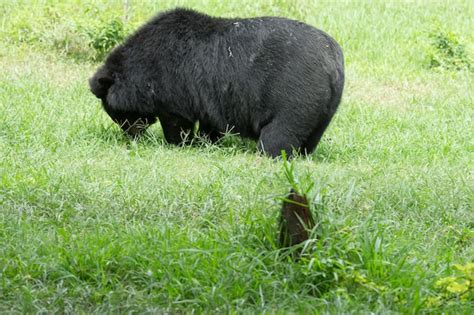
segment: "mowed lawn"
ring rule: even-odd
[[[0,6],[0,222],[0,313],[147,313],[173,312],[312,313],[474,313],[474,148],[473,1],[466,1],[229,1],[130,1],[127,10],[123,1],[70,1],[1,1]],[[293,261],[288,252],[277,248],[278,222],[281,200],[291,187],[282,162],[257,154],[255,143],[230,135],[214,145],[198,140],[192,146],[178,147],[166,144],[158,123],[136,142],[126,138],[101,109],[101,105],[89,91],[87,81],[102,58],[90,40],[111,20],[125,21],[122,33],[128,34],[156,12],[178,5],[188,6],[213,15],[242,16],[282,15],[299,19],[327,31],[343,46],[346,62],[346,87],[339,111],[314,154],[290,161],[300,189],[309,189],[308,196],[318,223],[299,260]],[[455,58],[446,53],[445,46],[454,47]],[[438,68],[433,60],[443,61]]]

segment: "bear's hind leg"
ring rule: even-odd
[[[324,132],[328,126],[330,122],[330,119],[323,119],[312,132],[302,146],[302,153],[306,154],[306,155],[310,154],[314,151],[321,139]]]
[[[284,150],[289,158],[293,156],[293,150],[300,150],[301,142],[296,135],[292,133],[285,127],[286,125],[285,123],[277,120],[273,120],[272,122],[266,125],[262,128],[258,142],[258,150],[265,153],[269,155],[273,158],[275,158],[281,155],[281,151]]]

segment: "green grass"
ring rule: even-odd
[[[435,2],[335,1],[235,1],[160,1],[140,2],[132,0],[124,30],[129,33],[153,13],[177,5],[189,6],[211,14],[229,16],[283,15],[298,18],[329,32],[341,43],[346,56],[347,85],[340,109],[315,153],[310,158],[298,157],[292,162],[301,187],[314,186],[309,194],[320,223],[305,246],[303,257],[295,263],[276,246],[280,201],[290,188],[282,163],[257,154],[254,143],[230,136],[217,145],[202,143],[179,148],[165,143],[158,123],[139,141],[128,141],[102,110],[99,103],[88,90],[87,79],[96,67],[97,52],[90,46],[90,35],[113,19],[121,20],[124,15],[122,2],[64,1],[3,1],[0,8],[0,90],[0,313],[61,312],[74,313],[194,311],[198,312],[301,313],[473,313],[474,307],[473,278],[467,292],[458,296],[435,282],[453,274],[460,284],[463,276],[451,266],[474,262],[473,149],[474,80],[472,70],[430,69],[430,57],[437,53],[431,42],[434,32],[449,33],[462,43],[472,61],[474,37],[474,7],[471,1]]]

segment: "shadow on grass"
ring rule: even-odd
[[[226,134],[221,138],[215,142],[211,142],[209,139],[195,135],[189,144],[178,145],[169,144],[165,139],[161,128],[152,127],[147,130],[140,137],[134,138],[128,136],[121,131],[118,127],[113,124],[103,125],[105,124],[93,124],[86,126],[78,126],[76,130],[71,137],[76,141],[96,142],[107,145],[123,145],[131,148],[137,145],[153,148],[152,147],[162,146],[171,148],[182,147],[201,150],[209,153],[220,152],[231,155],[248,153],[252,153],[256,152],[256,142],[249,139],[243,139],[235,134]]]
[[[163,147],[172,148],[181,147],[193,150],[209,153],[221,153],[225,155],[253,154],[257,154],[257,142],[250,139],[242,139],[238,134],[226,133],[219,140],[212,142],[208,139],[200,136],[196,134],[189,144],[185,144],[178,146],[170,144],[165,140],[162,129],[154,126],[146,130],[144,134],[137,138],[132,138],[123,133],[118,127],[113,124],[101,124],[99,123],[86,126],[78,126],[72,137],[76,141],[97,142],[108,146],[120,145],[132,148],[137,145],[150,148],[157,147]],[[295,159],[308,159],[317,163],[330,163],[339,161],[347,161],[355,154],[353,148],[336,144],[330,139],[323,138],[315,151],[308,155],[295,152]]]

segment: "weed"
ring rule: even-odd
[[[94,29],[86,31],[89,38],[88,46],[94,50],[94,54],[92,58],[95,61],[100,61],[104,59],[104,58],[111,49],[117,45],[122,42],[125,37],[125,31],[123,23],[120,19],[116,18],[110,21],[104,25],[99,25]]]
[[[435,286],[438,290],[437,295],[427,298],[427,305],[431,307],[452,303],[457,300],[465,303],[469,301],[474,301],[474,263],[471,262],[464,265],[458,264],[454,264],[452,267],[453,275],[439,279],[435,282]]]
[[[431,42],[431,51],[429,54],[429,68],[440,68],[450,70],[461,70],[465,69],[470,70],[472,69],[471,62],[464,45],[460,41],[457,35],[452,32],[437,31],[430,34]]]

